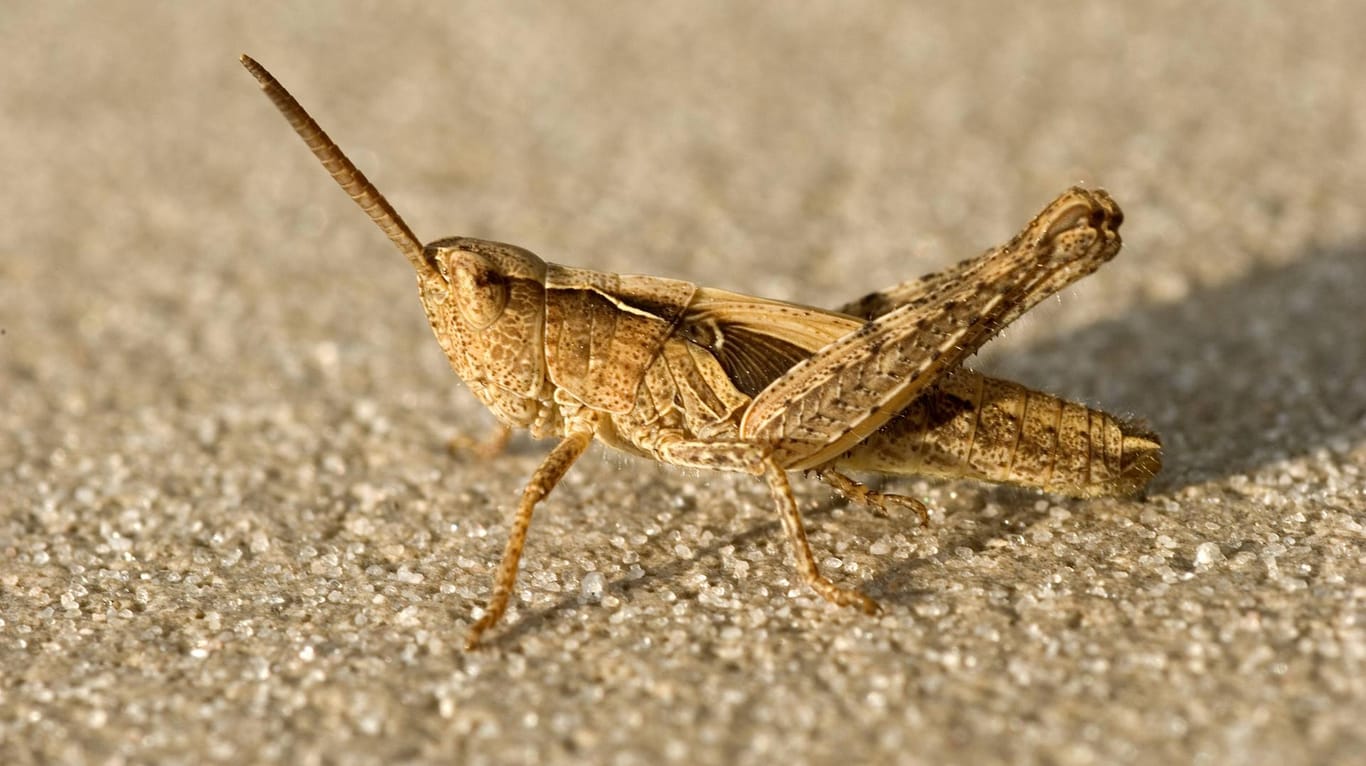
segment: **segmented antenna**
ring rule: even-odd
[[[422,245],[394,208],[309,115],[291,94],[259,63],[244,54],[240,59],[245,68],[257,79],[265,93],[339,185],[391,240],[420,274],[432,272],[435,267],[425,258]]]

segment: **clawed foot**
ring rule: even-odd
[[[496,623],[502,613],[486,612],[484,616],[473,625],[469,631],[465,645],[465,651],[471,651],[477,648],[483,634]]]
[[[882,609],[877,601],[857,590],[838,586],[822,576],[808,583],[819,595],[835,605],[844,607],[851,606],[856,607],[866,615],[874,616],[882,614]]]
[[[490,459],[496,457],[503,452],[511,437],[512,429],[500,423],[489,436],[481,440],[462,434],[451,438],[447,445],[448,450],[454,457],[469,454],[481,459]]]
[[[927,505],[909,496],[873,490],[861,483],[832,469],[820,469],[814,473],[819,479],[828,484],[848,500],[870,508],[878,515],[888,518],[894,518],[898,515],[890,510],[892,506],[914,513],[919,519],[923,527],[929,524],[929,515]]]

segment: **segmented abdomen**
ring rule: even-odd
[[[1141,426],[1067,400],[960,368],[945,376],[878,431],[834,461],[836,467],[893,474],[911,474],[1007,482],[1072,496],[1127,495],[1141,490],[1161,467],[1160,442],[1156,435]]]

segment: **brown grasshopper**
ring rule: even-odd
[[[614,274],[552,264],[514,245],[459,237],[422,244],[385,199],[286,90],[259,64],[244,55],[241,61],[330,174],[412,263],[430,326],[455,371],[500,422],[500,444],[511,428],[527,428],[535,438],[561,438],[524,489],[485,612],[469,631],[469,649],[506,611],[534,509],[596,437],[619,450],[669,464],[763,476],[789,538],[802,579],[826,600],[873,614],[880,610],[874,599],[823,577],[809,544],[786,472],[807,470],[856,502],[883,509],[894,503],[928,518],[924,505],[910,497],[873,491],[843,473],[849,470],[1000,481],[1078,497],[1132,494],[1142,489],[1161,467],[1159,439],[1147,429],[1101,411],[964,369],[960,362],[1035,304],[1098,268],[1120,250],[1121,211],[1105,191],[1074,188],[1062,193],[1006,244],[945,270],[868,296],[831,311],[649,276]]]

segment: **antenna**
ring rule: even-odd
[[[240,59],[242,64],[259,82],[263,90],[301,138],[339,185],[376,224],[405,256],[419,274],[436,273],[436,267],[425,257],[423,246],[397,212],[385,198],[329,137],[298,102],[261,64],[244,54]]]

